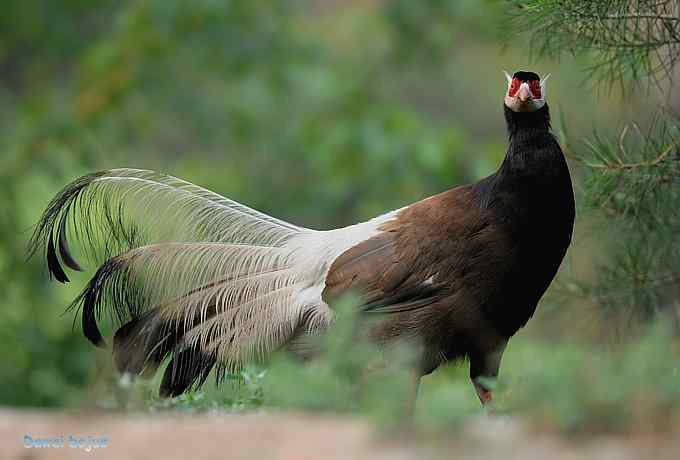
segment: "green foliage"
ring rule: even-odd
[[[514,0],[516,21],[520,27],[532,32],[532,45],[540,54],[557,56],[566,51],[574,53],[592,52],[595,56],[590,74],[607,83],[619,83],[626,85],[643,77],[665,77],[669,75],[680,54],[680,19],[675,1],[664,0]]]
[[[400,420],[408,409],[414,391],[409,382],[409,369],[413,363],[408,348],[398,346],[391,348],[380,348],[368,342],[362,324],[356,316],[357,299],[350,297],[339,302],[336,322],[332,330],[320,340],[320,355],[309,362],[296,361],[284,355],[276,358],[268,370],[263,385],[265,404],[270,407],[297,408],[342,412],[361,412],[369,414],[384,422]]]
[[[581,219],[589,218],[595,231],[594,239],[605,246],[594,265],[593,280],[568,282],[572,302],[579,306],[593,304],[603,316],[608,334],[621,328],[627,337],[622,347],[613,351],[590,350],[578,345],[541,363],[539,376],[530,371],[521,378],[522,390],[508,398],[508,408],[528,413],[533,423],[553,425],[572,432],[632,429],[667,429],[678,421],[678,389],[677,340],[672,334],[678,331],[678,297],[680,293],[679,239],[680,222],[678,218],[680,169],[677,120],[668,114],[645,123],[638,119],[614,137],[597,134],[584,143],[568,135],[570,155],[582,166],[583,184],[580,195]],[[567,51],[592,54],[591,74],[607,84],[620,83],[625,90],[639,83],[642,77],[667,78],[678,56],[678,29],[680,22],[676,2],[608,0],[580,2],[568,1],[536,0],[514,2],[520,7],[517,20],[533,33],[532,42],[541,54],[554,56]],[[634,331],[644,330],[651,318],[664,323],[639,338]],[[668,86],[671,97],[677,89],[671,81]],[[529,362],[541,360],[534,350]]]
[[[367,340],[366,322],[357,317],[357,298],[348,296],[338,302],[336,323],[329,333],[317,339],[318,354],[306,361],[302,361],[282,351],[266,363],[244,369],[241,373],[232,376],[219,388],[208,384],[203,391],[184,395],[171,399],[158,399],[153,392],[159,378],[154,381],[131,380],[127,377],[119,378],[111,376],[98,392],[100,396],[96,404],[110,409],[193,412],[211,411],[230,412],[289,409],[321,412],[361,414],[387,428],[411,422],[409,414],[413,409],[415,390],[412,372],[414,365],[413,349],[405,344],[393,344],[389,347],[379,346]],[[450,369],[445,379],[424,383],[426,390],[418,401],[415,420],[423,429],[436,432],[460,427],[462,423],[484,412],[471,389],[464,366]],[[453,379],[450,371],[459,374]]]
[[[679,129],[675,121],[656,120],[645,131],[636,124],[624,128],[617,140],[597,135],[584,145],[576,145],[575,157],[586,169],[582,202],[584,211],[602,213],[607,217],[600,223],[601,231],[617,236],[608,241],[609,251],[597,267],[598,279],[587,291],[606,313],[620,311],[633,315],[634,319],[650,318],[660,311],[672,312],[677,308],[676,301],[680,292],[680,219],[676,210],[680,207],[680,158],[678,154],[678,141]]]
[[[465,40],[466,35],[476,34],[486,38],[500,38],[502,34],[502,20],[506,17],[502,13],[504,6],[502,2],[471,0],[425,0],[416,2],[407,0],[392,0],[384,3],[385,13],[396,42],[395,50],[397,59],[415,60],[420,63],[431,64],[445,59],[457,48],[453,45]]]
[[[556,429],[579,434],[630,430],[659,431],[670,430],[680,418],[680,369],[678,361],[678,342],[666,324],[657,323],[636,340],[616,349],[570,344],[544,344],[541,348],[533,344],[513,348],[504,365],[511,369],[501,381],[499,399],[499,411],[511,414],[523,414],[528,421],[540,429]]]
[[[209,385],[204,391],[161,400],[151,394],[157,383],[119,379],[116,383],[118,391],[105,390],[99,406],[139,411],[217,412],[272,411],[287,409],[320,412],[362,414],[385,428],[397,428],[407,424],[424,433],[449,435],[486,416],[524,420],[538,431],[554,431],[580,435],[631,431],[662,432],[672,430],[680,420],[680,367],[677,358],[680,344],[666,323],[656,322],[634,341],[620,347],[518,339],[513,340],[505,355],[501,375],[495,386],[495,397],[489,411],[480,406],[468,377],[466,363],[454,363],[423,379],[413,419],[408,416],[413,391],[409,378],[409,370],[413,362],[408,347],[380,348],[362,339],[361,323],[356,316],[355,299],[349,298],[340,307],[336,327],[326,336],[319,338],[321,352],[309,362],[300,362],[283,353],[275,357],[264,367],[250,367],[218,389]],[[117,404],[106,400],[117,393]]]

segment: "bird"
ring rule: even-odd
[[[263,213],[182,179],[152,171],[126,168],[100,171],[75,179],[53,198],[39,219],[29,244],[29,253],[43,252],[50,277],[62,283],[69,282],[67,270],[84,271],[70,247],[77,241],[80,255],[99,267],[69,308],[80,312],[84,336],[96,346],[107,346],[98,324],[107,317],[116,327],[112,345],[114,366],[123,373],[150,377],[167,361],[158,393],[169,398],[201,387],[212,370],[218,377],[280,350],[303,350],[310,337],[322,336],[335,325],[335,301],[347,292],[359,292],[359,318],[370,318],[369,339],[385,345],[401,341],[415,344],[414,383],[447,362],[469,361],[469,376],[482,406],[493,400],[493,388],[508,341],[527,323],[554,278],[571,242],[575,216],[572,182],[565,156],[551,129],[545,82],[536,72],[520,71],[508,75],[503,107],[508,137],[507,152],[497,171],[473,184],[461,185],[361,223],[324,231],[304,228]]]

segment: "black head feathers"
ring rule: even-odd
[[[535,80],[539,80],[540,82],[540,78],[539,75],[533,72],[525,71],[518,71],[513,74],[513,78],[515,78],[523,82]]]

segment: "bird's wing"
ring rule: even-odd
[[[388,220],[380,222],[371,236],[358,241],[334,259],[326,277],[323,298],[329,300],[351,290],[359,291],[365,301],[361,309],[366,312],[396,313],[420,309],[433,304],[452,293],[456,267],[469,258],[466,253],[474,254],[479,233],[485,225],[475,201],[474,190],[469,186],[461,186],[430,197],[393,212]]]
[[[400,241],[402,233],[393,227],[387,226],[380,233],[353,246],[335,259],[328,273],[323,298],[329,300],[350,291],[357,291],[361,296],[363,301],[362,310],[366,312],[391,313],[407,311],[423,307],[439,299],[444,292],[443,286],[434,281],[434,274],[422,269],[416,260],[420,255],[415,248],[404,248]]]

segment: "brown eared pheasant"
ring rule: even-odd
[[[426,375],[447,361],[470,360],[470,377],[483,404],[492,399],[488,379],[496,377],[507,341],[532,317],[538,302],[555,275],[570,244],[575,215],[571,177],[560,146],[551,133],[545,85],[536,73],[521,71],[509,77],[503,104],[509,139],[506,157],[496,172],[474,184],[459,186],[365,222],[329,231],[315,231],[276,219],[181,179],[150,171],[130,169],[105,170],[76,179],[54,198],[38,222],[31,244],[31,251],[44,250],[50,275],[60,282],[69,282],[65,269],[82,270],[70,247],[77,242],[80,254],[100,267],[71,307],[81,310],[83,334],[96,346],[106,345],[97,323],[107,317],[117,326],[112,345],[115,364],[121,372],[150,375],[169,357],[159,392],[170,397],[200,386],[214,367],[218,376],[280,349],[301,350],[310,338],[334,326],[333,300],[351,290],[361,294],[360,317],[371,315],[370,338],[383,345],[400,339],[417,344],[417,374]]]

